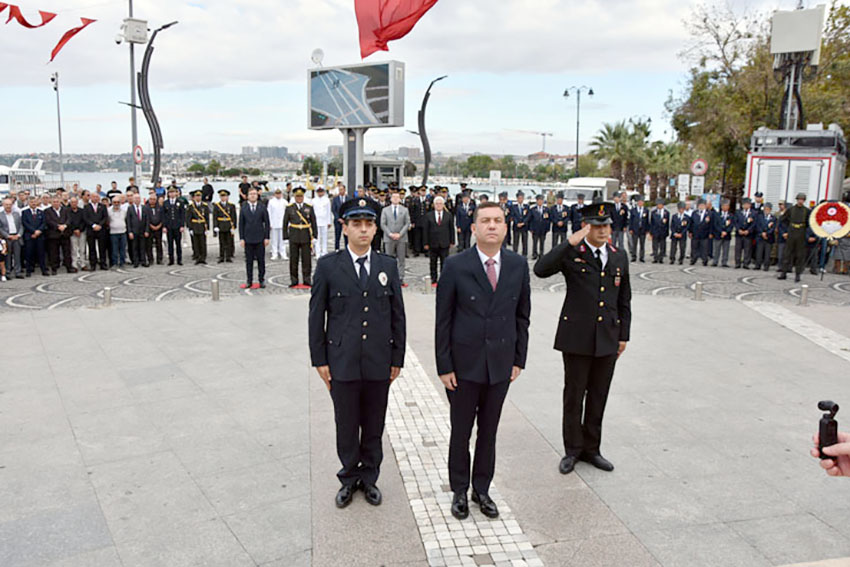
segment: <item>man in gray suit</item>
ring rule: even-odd
[[[381,216],[381,227],[384,237],[385,250],[387,254],[396,258],[402,287],[407,287],[404,278],[405,261],[408,239],[408,233],[410,226],[410,216],[407,208],[400,204],[400,195],[397,191],[391,194],[391,203],[383,209]]]
[[[0,238],[7,240],[6,271],[11,279],[13,267],[16,279],[23,279],[21,259],[23,232],[20,212],[13,211],[14,200],[10,198],[3,199],[3,210],[0,214]]]

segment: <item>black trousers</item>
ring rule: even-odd
[[[234,234],[230,230],[226,231],[218,232],[219,244],[219,260],[224,261],[231,260],[235,254]]]
[[[109,248],[108,243],[109,241],[108,232],[103,229],[98,232],[91,231],[87,233],[87,243],[89,258],[90,268],[95,269],[99,262],[102,269],[106,269],[109,261]]]
[[[129,232],[128,235],[128,248],[130,251],[130,257],[135,267],[146,262],[144,233],[134,234],[132,239],[129,238]]]
[[[796,275],[801,274],[805,266],[807,255],[807,249],[804,234],[800,233],[799,237],[792,237],[790,234],[785,246],[781,271],[786,272],[790,271],[792,264],[795,268]]]
[[[71,268],[71,253],[70,238],[60,237],[61,238],[47,239],[46,245],[49,267],[55,272],[60,266],[60,250],[62,255],[61,262],[67,270]]]
[[[26,235],[24,242],[24,252],[26,271],[30,275],[35,269],[37,264],[43,273],[47,273],[46,257],[45,250],[45,238],[43,235],[33,240],[30,235]]]
[[[577,456],[583,452],[589,454],[599,454],[600,448],[603,416],[617,359],[617,354],[600,357],[563,353],[565,372],[565,383],[563,395],[563,438],[566,455]]]
[[[767,271],[770,265],[771,260],[770,257],[773,245],[774,244],[762,238],[758,238],[756,248],[755,261],[756,269],[763,269]]]
[[[675,262],[677,254],[677,249],[679,250],[678,261],[682,263],[686,254],[687,242],[687,238],[684,234],[683,237],[678,239],[676,238],[671,238],[671,253],[670,260],[671,264]]]
[[[695,237],[691,239],[691,265],[695,264],[700,259],[704,265],[708,263],[708,250],[711,245],[711,241],[707,238],[697,238]]]
[[[663,263],[663,261],[666,255],[666,237],[653,237],[652,244],[653,260],[659,263]]]
[[[552,248],[557,246],[566,240],[567,235],[566,231],[552,231]]]
[[[332,382],[331,395],[334,406],[337,451],[342,467],[337,475],[342,485],[350,486],[359,480],[365,485],[376,485],[383,457],[382,442],[390,382],[384,381]]]
[[[431,282],[434,283],[438,282],[439,274],[443,271],[444,264],[449,252],[449,248],[435,248],[431,247],[429,250],[430,262],[430,272]],[[438,261],[439,259],[439,273],[437,267]]]
[[[343,231],[342,224],[335,220],[334,224],[335,238],[335,245],[334,250],[339,250],[340,246],[340,242],[341,238],[344,239],[345,246],[347,246],[348,241],[347,237],[344,236]]]
[[[197,233],[193,232],[191,234],[191,240],[193,251],[193,260],[196,262],[206,262],[207,250],[206,232],[201,232]]]
[[[458,251],[466,250],[471,247],[471,229],[465,230],[462,229],[458,236]]]
[[[290,265],[290,274],[292,286],[299,283],[298,271],[299,259],[302,267],[303,284],[307,285],[311,285],[311,272],[312,268],[311,261],[311,247],[310,243],[296,243],[290,240],[290,255],[289,259]]]
[[[749,236],[736,236],[735,240],[734,255],[735,267],[748,266],[753,259],[753,239]]]
[[[544,247],[545,245],[546,233],[532,233],[532,257],[537,258],[545,253]]]
[[[265,272],[265,246],[263,242],[255,243],[245,243],[245,253],[247,280],[248,285],[253,283],[253,264],[256,259],[258,269],[258,280],[260,283],[264,282]]]
[[[460,379],[454,392],[447,390],[450,407],[451,429],[448,464],[450,485],[453,492],[467,493],[470,483],[470,463],[469,444],[473,426],[477,420],[477,434],[471,474],[473,489],[480,494],[487,494],[494,475],[496,452],[496,435],[503,405],[510,385],[509,380],[496,384],[481,384]]]
[[[150,265],[154,263],[154,249],[156,253],[156,262],[161,264],[163,256],[162,229],[153,231],[149,231],[149,237],[145,239],[145,248],[147,261]]]
[[[645,246],[646,234],[641,234],[637,233],[633,234],[629,233],[629,246],[631,258],[633,262],[637,260],[644,261],[645,255]],[[637,256],[639,251],[639,257]]]
[[[415,255],[424,254],[424,227],[418,225],[411,229],[411,235],[412,249]]]
[[[521,254],[524,256],[528,255],[528,228],[517,228],[516,225],[513,229],[513,251],[516,252],[519,250],[520,241],[522,245],[522,250]]]
[[[175,258],[175,246],[176,248],[176,258],[178,262],[182,262],[182,233],[177,229],[168,229],[167,235],[168,249],[169,263],[173,262]]]

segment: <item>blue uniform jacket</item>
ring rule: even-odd
[[[511,204],[511,220],[518,230],[528,230],[529,226],[528,225],[530,218],[530,209],[527,203],[520,204],[518,203]],[[522,227],[516,226],[519,223],[524,223]]]
[[[628,228],[629,222],[629,207],[626,205],[621,203],[619,206],[619,211],[615,208],[614,215],[612,219],[612,231],[624,231]]]
[[[551,220],[551,216],[549,210],[545,205],[539,208],[536,204],[531,207],[529,226],[532,233],[539,234],[545,234],[549,231]]]
[[[691,222],[691,233],[694,239],[707,239],[711,235],[713,230],[714,216],[713,212],[707,210],[703,211],[698,210],[693,212],[690,218]]]
[[[475,202],[470,201],[466,206],[468,208],[464,209],[463,203],[459,203],[456,213],[456,227],[462,231],[466,232],[470,231],[474,220],[474,215],[476,208]]]
[[[679,240],[683,238],[687,240],[687,235],[690,231],[691,218],[681,213],[681,218],[678,212],[671,216],[670,227],[670,231],[671,239]],[[679,237],[676,236],[678,233]]]
[[[772,244],[776,242],[776,233],[778,222],[776,217],[772,214],[769,215],[763,214],[758,216],[756,223],[756,227],[757,239]]]
[[[40,238],[44,237],[44,233],[46,229],[46,219],[43,211],[38,209],[33,212],[33,208],[29,207],[21,212],[21,221],[24,231],[23,233],[24,239],[30,239],[36,230],[41,231]]]
[[[735,227],[735,221],[733,213],[728,211],[727,210],[725,220],[723,216],[723,211],[715,212],[713,219],[713,228],[712,233],[715,239],[724,240],[731,240]]]
[[[665,238],[669,235],[670,221],[670,213],[665,209],[661,209],[660,212],[657,208],[652,211],[650,218],[650,233],[653,238]]]
[[[383,381],[389,380],[392,367],[403,367],[406,344],[406,322],[400,281],[395,258],[371,251],[369,279],[365,290],[361,289],[358,274],[347,247],[337,252],[324,256],[318,261],[311,291],[308,321],[309,346],[313,367],[329,365],[332,382]]]
[[[583,215],[580,211],[586,204],[575,204],[570,207],[570,216],[572,227],[572,232],[577,232],[581,230],[581,224],[583,219]]]
[[[742,209],[741,211],[737,211],[735,215],[735,224],[737,236],[752,238],[755,236],[756,226],[757,214],[751,210],[747,216]],[[744,231],[748,232],[745,234],[742,232]]]
[[[561,204],[560,206],[556,204],[550,207],[549,213],[552,226],[552,232],[562,232],[566,233],[568,231],[570,223],[570,209],[567,205]],[[562,226],[558,226],[558,222],[562,222]]]
[[[629,214],[629,230],[640,236],[645,235],[649,229],[649,211],[645,206],[642,210],[642,214],[639,214],[637,207],[633,207]]]

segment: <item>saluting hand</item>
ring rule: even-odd
[[[442,382],[448,391],[455,391],[457,386],[457,380],[454,372],[452,372],[447,374],[441,375],[439,377]]]
[[[394,382],[398,377],[400,374],[401,369],[402,368],[393,366],[391,368],[390,383]]]
[[[577,246],[590,232],[591,227],[589,224],[585,224],[579,231],[572,234],[569,239],[569,244],[572,246]]]
[[[332,380],[328,364],[323,366],[315,367],[320,377],[325,383],[329,392],[331,389],[331,380]]]

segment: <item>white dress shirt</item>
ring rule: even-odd
[[[362,256],[356,255],[349,246],[347,249],[354,265],[355,274],[360,275],[360,265],[358,261]],[[371,250],[366,253],[366,261],[364,264],[367,274],[370,274],[371,254]]]
[[[495,262],[494,266],[496,274],[497,280],[498,281],[500,275],[501,263],[501,250],[496,255],[492,257]],[[486,263],[491,258],[484,253],[482,252],[480,248],[476,247],[478,254],[483,266],[486,275],[487,268]]]
[[[598,248],[591,244],[585,239],[583,243],[589,247],[594,257],[596,257],[596,251],[599,250],[600,252],[600,258],[602,265],[602,267],[604,270],[607,264],[608,255],[608,251],[607,246],[603,245],[602,247]]]
[[[14,211],[11,213],[4,213],[7,220],[8,228],[8,232],[11,236],[17,234],[17,227],[14,220]]]

